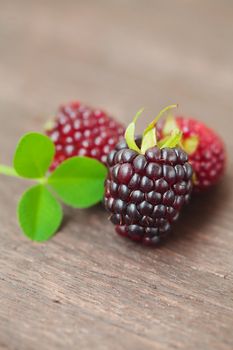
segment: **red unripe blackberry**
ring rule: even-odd
[[[110,219],[115,226],[117,233],[121,235],[146,244],[156,244],[171,231],[171,224],[178,219],[182,206],[189,201],[192,188],[192,168],[188,161],[188,157],[186,153],[178,147],[174,146],[171,140],[176,141],[175,146],[180,137],[175,136],[165,144],[173,145],[170,147],[159,147],[150,142],[150,138],[148,134],[152,128],[152,124],[144,134],[143,138],[136,141],[136,146],[132,142],[132,138],[128,137],[126,132],[126,139],[119,142],[114,150],[108,155],[107,162],[109,172],[105,188],[105,207],[110,213]],[[143,141],[146,141],[148,146],[153,145],[143,150]]]
[[[66,159],[75,156],[87,156],[98,160],[106,164],[106,159],[108,154],[115,146],[124,133],[124,129],[122,125],[109,116],[102,110],[89,107],[78,102],[73,102],[60,107],[53,121],[46,124],[46,133],[53,141],[56,147],[56,152],[54,161],[52,165],[51,170],[55,169],[58,165]]]
[[[221,178],[224,173],[226,162],[226,153],[223,141],[221,139],[213,130],[209,128],[203,123],[194,119],[181,116],[174,117],[171,115],[165,120],[160,121],[157,126],[157,136],[159,140],[168,136],[174,127],[178,128],[183,134],[181,142],[182,148],[189,154],[189,161],[193,168],[194,173],[193,182],[195,192],[200,192],[209,188],[217,183]]]

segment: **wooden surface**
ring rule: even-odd
[[[141,106],[146,107],[148,121],[165,105],[176,102],[180,103],[180,111],[197,117],[212,125],[225,139],[229,156],[227,173],[222,184],[206,196],[195,198],[185,212],[172,237],[159,249],[146,249],[116,236],[103,208],[99,206],[85,211],[65,209],[66,219],[59,233],[46,244],[31,243],[21,233],[18,227],[15,212],[17,201],[27,183],[1,177],[0,186],[0,349],[11,350],[56,349],[149,349],[233,349],[233,206],[232,193],[233,173],[232,164],[233,142],[232,134],[233,58],[233,1],[194,0],[148,1],[137,0],[68,1],[4,1],[0,1],[0,145],[1,160],[9,165],[18,136],[30,130],[42,130],[42,125],[61,102],[78,99],[96,106],[104,107],[119,119],[127,123]]]

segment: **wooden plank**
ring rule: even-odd
[[[231,44],[233,31],[232,18],[233,4],[229,1],[132,1],[47,1],[35,2],[23,0],[15,2],[0,1],[0,55],[0,140],[1,160],[9,163],[18,137],[28,130],[42,130],[42,125],[61,102],[77,98],[95,105],[103,106],[120,120],[127,122],[142,105],[147,107],[148,119],[167,103],[179,102],[183,113],[197,116],[219,130],[226,141],[229,157],[229,164],[224,181],[212,192],[200,197],[195,197],[177,225],[171,238],[162,246],[156,249],[146,249],[116,236],[101,205],[84,211],[65,208],[66,219],[59,233],[50,241],[44,244],[31,243],[23,237],[17,225],[15,210],[18,198],[28,183],[1,177],[0,186],[0,349],[7,349],[149,349],[232,349],[233,343],[233,282],[232,181],[232,107],[233,49]]]

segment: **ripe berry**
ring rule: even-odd
[[[56,147],[56,152],[54,161],[51,168],[52,171],[64,160],[73,156],[86,156],[97,159],[105,164],[107,156],[122,136],[123,136],[124,130],[123,126],[105,113],[104,111],[86,106],[77,102],[73,102],[60,107],[56,116],[52,122],[47,123],[46,133],[53,141]]]
[[[157,135],[159,140],[160,140],[168,136],[173,128],[177,127],[183,134],[181,142],[183,148],[189,155],[189,160],[192,165],[194,173],[194,191],[199,192],[205,190],[216,184],[221,178],[225,170],[226,156],[225,148],[223,142],[217,134],[203,123],[191,118],[187,118],[179,116],[177,117],[170,116],[165,120],[160,121],[157,126]]]
[[[172,223],[178,219],[182,206],[189,201],[192,188],[192,168],[188,161],[188,156],[183,150],[176,146],[179,142],[182,134],[176,132],[162,145],[158,146],[152,136],[151,131],[155,132],[153,122],[144,132],[143,137],[135,142],[133,121],[127,129],[125,139],[119,142],[114,150],[109,153],[107,160],[109,171],[105,186],[105,196],[104,200],[106,209],[110,212],[110,220],[115,226],[116,232],[121,235],[146,244],[157,244],[160,240],[166,236],[171,229]]]

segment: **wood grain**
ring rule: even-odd
[[[196,197],[185,211],[171,238],[162,246],[156,249],[146,249],[116,236],[104,210],[101,206],[84,211],[65,208],[66,219],[59,233],[47,244],[34,244],[23,237],[17,225],[15,210],[18,198],[28,183],[0,177],[0,348],[9,350],[66,349],[192,349],[231,350],[233,346],[233,232],[232,163],[233,143],[232,138],[233,48],[231,44],[233,35],[233,3],[229,0],[215,1],[153,0],[43,1],[0,1],[0,140],[1,160],[9,164],[18,137],[28,130],[42,130],[42,125],[61,102],[77,99],[104,107],[119,119],[127,123],[141,106],[147,106],[148,121],[162,106],[179,101],[182,113],[193,115],[212,125],[225,139],[229,156],[227,173],[223,182],[206,196]]]

